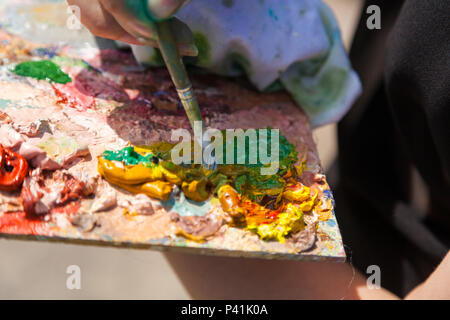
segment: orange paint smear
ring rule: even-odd
[[[264,207],[258,204],[247,199],[241,200],[240,206],[245,209],[246,213],[246,220],[248,225],[252,225],[254,224],[258,225],[263,224],[267,224],[271,223],[276,220],[278,216],[283,210],[285,206],[282,206],[276,210],[272,210]]]

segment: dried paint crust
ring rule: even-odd
[[[23,40],[0,29],[0,56],[4,57],[0,66],[0,144],[22,155],[30,165],[31,170],[24,183],[27,193],[20,195],[20,191],[0,193],[0,237],[27,237],[102,245],[130,246],[138,248],[173,249],[213,254],[313,260],[328,259],[343,261],[345,257],[341,238],[334,213],[332,195],[322,171],[307,119],[286,93],[257,93],[242,79],[232,80],[201,74],[192,74],[193,82],[207,126],[221,130],[239,128],[278,128],[298,152],[296,165],[302,168],[297,179],[299,184],[317,193],[313,209],[303,208],[303,225],[280,241],[270,239],[264,241],[264,232],[236,226],[218,199],[195,204],[182,197],[161,202],[141,194],[136,195],[108,182],[97,173],[98,161],[106,150],[120,150],[128,145],[149,145],[170,140],[171,129],[190,129],[188,120],[178,102],[175,90],[166,71],[162,69],[140,71],[130,53],[111,50],[91,50],[87,55],[67,46],[59,48],[49,56],[40,56],[50,48]],[[12,71],[16,64],[33,59],[51,59],[72,81],[65,84],[16,75]],[[26,216],[24,206],[31,207],[35,210]]]

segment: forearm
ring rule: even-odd
[[[232,258],[201,256],[169,253],[166,257],[193,299],[323,299],[359,299],[363,300],[380,299],[400,299],[392,293],[382,288],[378,289],[372,289],[368,287],[366,278],[348,263],[341,264],[326,262],[306,262]],[[422,284],[414,289],[405,299],[450,299],[450,252],[432,275]]]
[[[450,299],[450,254],[449,252],[441,263],[426,281],[414,289],[412,292],[407,295],[406,299]]]
[[[166,257],[193,299],[398,299],[393,294],[383,289],[369,289],[366,285],[366,279],[350,265],[326,262],[307,262],[215,257],[169,253]]]

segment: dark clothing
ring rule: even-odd
[[[448,251],[450,243],[450,0],[433,0],[377,1],[371,0],[366,3],[350,54],[351,60],[363,83],[364,91],[363,95],[338,126],[339,152],[338,163],[329,173],[332,186],[335,177],[336,214],[342,230],[344,242],[354,265],[364,273],[367,267],[374,264],[380,266],[382,286],[402,296],[426,279]],[[422,210],[413,205],[412,188],[415,182],[412,178],[413,169],[418,171],[426,186],[420,193],[419,197],[429,197],[429,205]],[[364,10],[373,3],[381,7],[382,30],[369,30],[366,25],[367,15]]]

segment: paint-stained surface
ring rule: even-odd
[[[320,203],[313,212],[308,213],[316,230],[303,230],[315,234],[313,246],[305,252],[299,252],[294,237],[284,242],[262,240],[257,233],[220,222],[221,217],[207,215],[221,212],[220,205],[213,202],[199,206],[197,214],[188,214],[198,209],[194,206],[186,211],[185,199],[157,204],[155,200],[126,192],[101,178],[97,171],[97,158],[107,150],[120,150],[129,144],[146,145],[170,140],[170,129],[189,128],[189,123],[176,97],[176,92],[165,69],[141,70],[129,51],[99,50],[90,46],[83,46],[81,41],[73,45],[32,42],[10,32],[25,33],[8,25],[0,31],[0,112],[0,143],[24,156],[32,168],[22,187],[22,193],[0,193],[0,231],[2,236],[92,244],[145,248],[186,250],[200,253],[316,260],[321,259],[343,260],[345,255],[333,208],[332,195],[322,171],[306,117],[284,93],[259,94],[233,81],[202,75],[193,75],[193,83],[207,125],[221,130],[229,128],[279,128],[288,141],[294,145],[298,153],[298,164],[304,167],[299,178],[303,185],[320,191]],[[19,63],[47,60],[72,81],[56,81],[47,75],[42,79],[13,72]],[[186,230],[192,230],[192,223],[205,226],[202,230],[213,235],[201,243],[173,231],[181,226]],[[39,15],[40,9],[37,5],[32,11]],[[38,202],[33,194],[43,195]],[[27,210],[35,215],[24,215]]]

